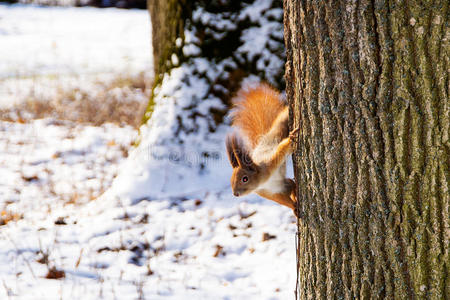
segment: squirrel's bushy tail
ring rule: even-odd
[[[269,131],[274,121],[282,110],[285,108],[285,104],[282,102],[280,93],[267,84],[258,84],[260,85],[239,91],[237,96],[233,100],[234,105],[235,107],[232,113],[232,118],[233,126],[239,127],[249,140],[253,147],[258,143],[258,139]]]

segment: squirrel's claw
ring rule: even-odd
[[[298,133],[300,129],[299,125],[298,127],[297,127],[291,131],[290,130],[289,137],[292,140],[296,140],[298,137]]]

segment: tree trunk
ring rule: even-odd
[[[449,244],[450,239],[449,210],[450,195],[449,152],[449,54],[448,1],[294,1],[284,0],[285,39],[287,56],[286,73],[287,96],[293,113],[293,126],[301,126],[295,153],[295,172],[299,198],[298,247],[298,284],[297,295],[302,299],[343,299],[446,299],[450,297]]]
[[[147,4],[151,19],[152,25],[152,40],[155,77],[158,78],[164,75],[169,70],[170,64],[166,63],[170,61],[170,56],[173,52],[177,54],[176,39],[179,37],[184,39],[184,32],[185,20],[191,13],[192,8],[189,4],[189,1],[177,0],[148,0],[148,4]]]

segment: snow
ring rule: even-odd
[[[66,89],[76,89],[86,82],[97,80],[108,81],[113,74],[135,74],[152,70],[150,36],[151,38],[150,21],[146,10],[122,10],[111,8],[103,9],[89,8],[51,7],[40,7],[32,5],[8,5],[0,4],[0,81],[0,106],[10,106],[25,99],[29,93],[50,95],[56,91],[55,87]]]
[[[211,120],[207,118],[194,120],[195,116],[189,115],[191,105],[196,105],[196,113],[206,115],[211,108],[223,109],[223,103],[218,99],[211,97],[204,101],[210,82],[222,76],[225,66],[234,62],[226,60],[214,65],[199,57],[193,57],[189,64],[182,64],[171,71],[157,91],[154,110],[149,123],[140,128],[141,137],[137,148],[129,147],[138,135],[135,129],[108,124],[98,127],[51,119],[45,119],[22,123],[0,122],[0,218],[12,217],[0,229],[0,299],[187,299],[292,299],[294,295],[296,268],[295,238],[296,222],[291,210],[255,196],[233,198],[229,184],[231,170],[224,149],[224,137],[230,129],[224,124],[210,132]],[[16,43],[8,46],[9,52],[2,52],[1,75],[16,74],[57,75],[57,85],[68,86],[59,78],[86,73],[107,75],[125,72],[133,73],[152,66],[141,55],[151,53],[144,37],[150,37],[147,29],[140,28],[149,16],[146,12],[85,8],[46,8],[20,5],[6,6],[0,7],[0,27],[8,33],[0,36]],[[38,32],[46,32],[57,40],[60,60],[48,58],[48,54],[31,55],[23,45],[40,41]],[[73,23],[84,29],[87,22],[103,19],[97,33],[78,32]],[[198,55],[195,45],[195,37],[187,31],[183,45],[193,56]],[[2,99],[7,99],[11,81],[1,80]],[[46,279],[52,268],[63,271],[65,276],[58,279]],[[124,29],[114,33],[106,23]],[[106,51],[110,57],[95,58]],[[23,88],[21,78],[17,79],[19,90]],[[131,44],[123,42],[129,33]],[[177,130],[181,118],[184,130]],[[243,82],[251,82],[256,79],[251,76]],[[72,38],[65,33],[74,30]],[[44,35],[42,42],[52,40]],[[129,53],[125,60],[120,53]],[[62,36],[61,44],[55,37]]]
[[[8,210],[18,213],[23,213],[24,218],[33,217],[44,218],[48,212],[48,207],[54,209],[75,202],[79,204],[86,203],[96,197],[100,196],[100,192],[110,186],[113,179],[117,173],[119,162],[123,160],[125,155],[124,149],[128,149],[137,136],[136,130],[130,127],[120,127],[110,124],[106,124],[100,127],[86,126],[69,122],[57,121],[50,119],[41,119],[24,124],[5,122],[0,122],[0,165],[7,167],[0,169],[0,205],[7,205]]]

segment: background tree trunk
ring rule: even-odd
[[[295,154],[295,173],[298,186],[300,212],[298,254],[299,287],[298,294],[301,299],[376,299],[380,298],[411,299],[446,299],[450,296],[449,251],[450,231],[449,218],[450,184],[449,165],[449,53],[448,1],[285,1],[285,38],[287,55],[286,74],[287,96],[293,112],[294,125],[301,128]]]
[[[147,4],[151,19],[152,25],[152,40],[155,77],[158,78],[168,71],[170,66],[167,62],[170,62],[170,55],[174,53],[178,54],[177,48],[175,42],[178,37],[184,38],[184,33],[185,19],[192,13],[192,8],[189,1],[179,0],[148,0]]]

